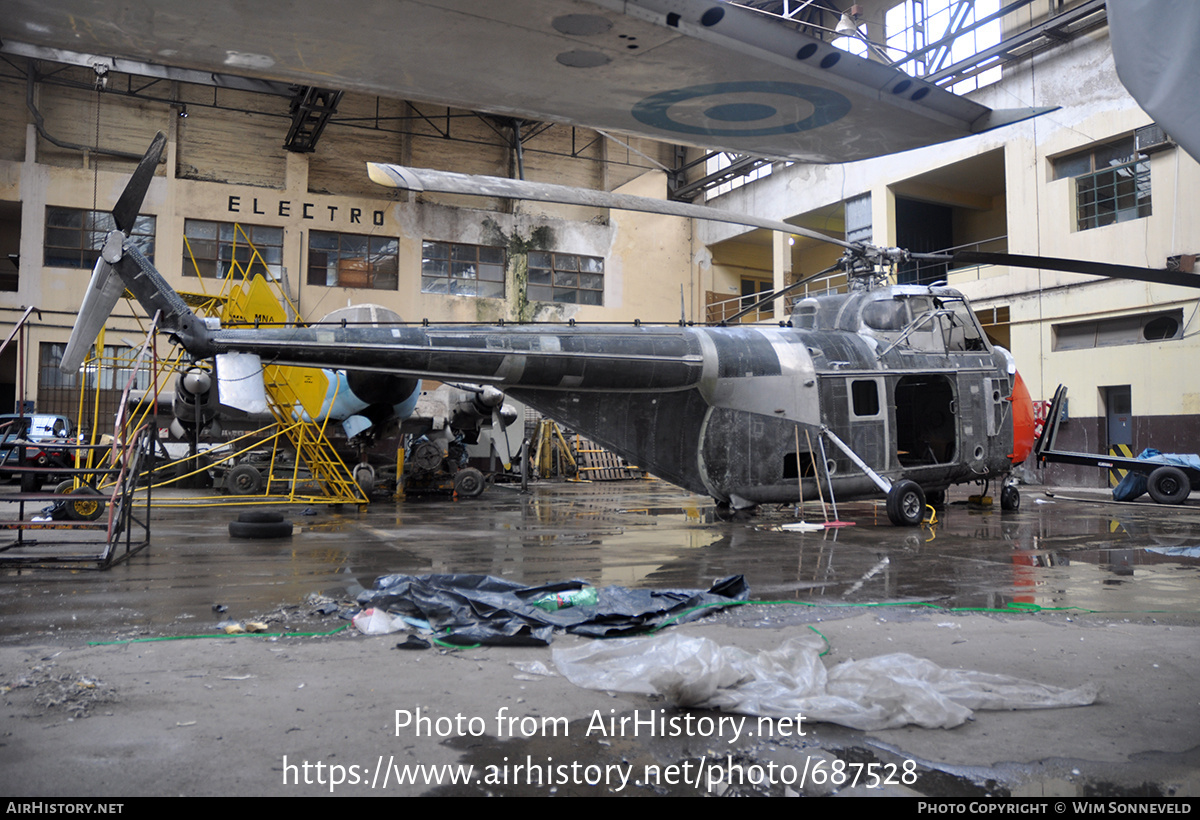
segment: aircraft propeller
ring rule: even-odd
[[[511,451],[505,430],[508,425],[503,415],[505,393],[492,385],[473,385],[452,383],[450,386],[475,394],[475,401],[478,411],[485,411],[480,415],[489,415],[491,423],[492,441],[505,471],[511,468],[512,460]]]
[[[122,279],[114,273],[113,266],[119,264],[124,255],[124,244],[132,230],[166,143],[166,137],[162,132],[158,132],[131,177],[112,212],[116,228],[106,238],[101,254],[97,260],[79,314],[81,320],[65,349],[60,366],[66,372],[76,372],[81,367],[88,352],[125,289]]]

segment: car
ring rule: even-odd
[[[53,447],[54,444],[75,444],[74,426],[70,418],[60,414],[31,413],[27,414],[0,414],[0,468],[21,466],[54,467],[69,469],[74,466],[73,452],[68,447]],[[20,478],[22,492],[37,492],[54,474],[26,472],[9,474]]]

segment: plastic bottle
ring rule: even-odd
[[[551,593],[531,602],[535,606],[548,611],[552,611],[577,606],[593,606],[598,602],[598,592],[594,586],[585,586],[579,589]]]

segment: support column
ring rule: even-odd
[[[791,270],[791,253],[790,236],[780,232],[772,232],[772,256],[773,290],[778,291],[785,287],[787,276]],[[774,300],[773,305],[773,314],[776,321],[786,321],[788,317],[787,303],[789,299],[785,296]]]

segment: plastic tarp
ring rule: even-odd
[[[1147,473],[1129,471],[1113,489],[1113,500],[1118,501],[1131,501],[1135,500],[1147,492],[1148,478]],[[1194,454],[1165,454],[1153,448],[1147,448],[1137,455],[1137,459],[1155,463],[1187,468],[1194,470],[1200,470],[1200,455]]]
[[[1074,689],[1063,689],[1003,675],[943,668],[930,661],[905,654],[890,654],[859,661],[849,660],[827,670],[819,654],[824,644],[818,637],[791,639],[775,649],[755,653],[735,647],[723,646],[705,638],[674,634],[644,639],[628,639],[553,650],[553,658],[561,674],[580,687],[599,690],[663,695],[676,706],[713,709],[754,716],[787,717],[840,724],[862,730],[877,730],[913,724],[927,728],[953,728],[970,718],[974,710],[1035,709],[1085,705],[1094,702],[1098,692],[1091,683]]]
[[[589,585],[579,580],[528,588],[512,581],[492,576],[463,574],[418,575],[391,575],[378,578],[373,588],[358,595],[358,603],[396,614],[414,616],[427,620],[440,640],[456,644],[548,645],[555,629],[593,637],[627,636],[648,631],[678,616],[678,623],[693,620],[715,609],[748,599],[749,588],[740,574],[718,581],[708,590],[682,589],[631,589],[615,586],[599,588],[597,604],[548,611],[533,604],[550,594],[579,590]]]

